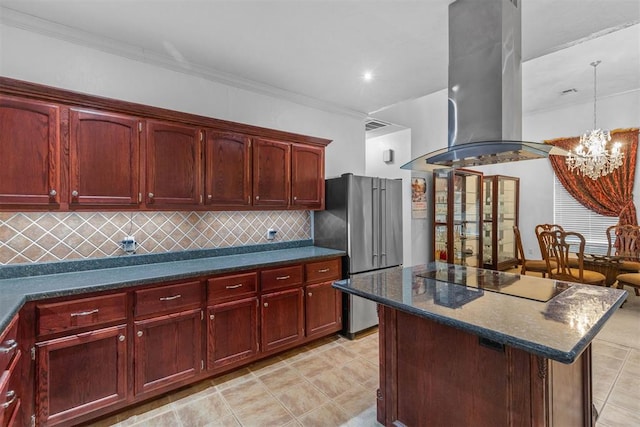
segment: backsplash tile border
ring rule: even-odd
[[[163,253],[199,249],[223,248],[268,243],[266,232],[269,227],[277,230],[275,242],[282,242],[311,239],[311,221],[309,211],[225,211],[221,212],[177,211],[139,212],[0,212],[0,265],[4,265],[101,258],[126,255],[119,243],[125,236],[133,235],[138,243],[136,254]]]

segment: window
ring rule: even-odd
[[[575,231],[583,235],[586,241],[586,246],[585,253],[591,253],[606,254],[608,243],[607,244],[606,230],[609,226],[617,224],[619,217],[609,217],[598,214],[588,209],[575,200],[565,189],[554,174],[554,223],[561,225],[566,231]]]

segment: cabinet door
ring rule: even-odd
[[[167,386],[173,383],[195,376],[200,370],[202,360],[201,347],[201,310],[197,309],[135,322],[135,336],[134,354],[135,376],[135,392],[139,394]]]
[[[138,120],[133,117],[103,112],[70,109],[70,206],[95,205],[137,206],[139,197],[139,153],[140,141]]]
[[[292,170],[291,187],[291,206],[310,209],[324,209],[324,149],[320,147],[309,146],[293,145],[291,155],[291,166]]]
[[[262,295],[261,300],[261,350],[265,352],[287,346],[303,339],[304,335],[303,292],[304,291],[300,288],[290,290]]]
[[[197,205],[202,202],[201,177],[201,133],[199,129],[194,127],[155,121],[147,121],[146,126],[147,131],[146,146],[146,202],[148,206],[177,205]]]
[[[206,194],[205,203],[209,205],[217,205],[227,207],[242,207],[251,205],[251,161],[250,142],[249,138],[241,134],[207,131],[205,155],[205,190]]]
[[[242,360],[250,358],[258,353],[258,328],[257,321],[258,301],[255,297],[212,306],[208,309],[207,354],[207,368],[211,370],[220,367]]]
[[[47,206],[59,204],[60,180],[60,165],[59,108],[55,105],[0,96],[0,158],[2,162],[0,169],[0,206],[4,207],[17,205],[28,206]]]
[[[37,383],[36,410],[39,425],[52,425],[69,421],[76,417],[107,406],[126,400],[127,396],[127,350],[126,325],[121,325],[52,340],[36,344],[38,354],[36,382]]]
[[[324,334],[340,330],[342,326],[341,311],[341,292],[332,287],[332,282],[327,282],[305,286],[305,328],[307,337]]]
[[[255,139],[253,145],[253,204],[254,206],[277,207],[288,207],[290,196],[290,158],[291,148],[290,144],[272,140],[260,139]]]

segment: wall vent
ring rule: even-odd
[[[379,129],[390,125],[390,123],[387,123],[379,120],[373,119],[367,119],[365,122],[365,131],[367,132]]]

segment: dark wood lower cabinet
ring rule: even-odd
[[[339,258],[306,264],[296,263],[270,268],[236,271],[232,274],[163,283],[125,290],[32,302],[25,305],[20,314],[21,324],[26,331],[18,334],[15,320],[0,336],[0,342],[19,339],[22,353],[22,369],[13,368],[23,394],[11,404],[14,410],[0,414],[0,427],[26,425],[34,414],[36,426],[73,425],[84,423],[191,383],[226,372],[339,331],[341,327],[341,293],[332,287],[333,279],[341,276]],[[0,347],[0,369],[10,360]],[[29,350],[35,351],[35,363],[29,363]],[[12,363],[19,364],[17,356]],[[8,387],[14,389],[13,381]]]
[[[207,369],[214,370],[256,356],[258,352],[258,299],[253,297],[236,301],[214,305],[208,309],[207,354]]]
[[[120,325],[37,343],[36,408],[38,425],[54,425],[63,423],[85,413],[127,400],[127,349],[126,326]]]
[[[201,370],[201,309],[196,309],[178,313],[169,314],[135,322],[134,364],[135,368],[135,391],[136,395],[145,393],[162,388],[197,375]]]
[[[300,287],[288,290],[261,295],[261,335],[262,351],[265,352],[276,350],[302,340],[304,335],[303,291]]]
[[[342,299],[341,292],[332,287],[332,281],[305,286],[305,328],[307,337],[317,336],[336,331],[340,329],[342,325],[341,319],[342,305]]]
[[[380,347],[380,388],[378,392],[378,421],[387,426],[511,426],[594,426],[591,391],[591,345],[584,351],[572,365],[564,364],[511,347],[481,339],[477,336],[449,326],[387,307],[381,306],[379,331]]]

